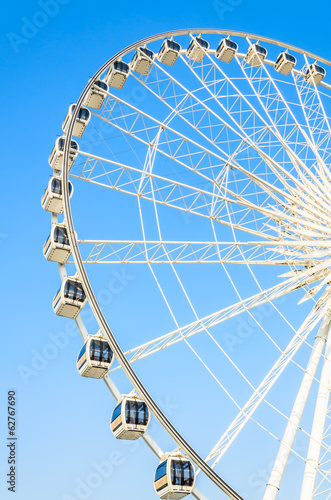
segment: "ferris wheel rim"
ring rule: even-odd
[[[100,327],[108,333],[107,328],[111,336],[113,335],[104,317],[95,297],[84,267],[78,246],[77,236],[74,230],[67,184],[69,171],[68,164],[69,153],[74,123],[86,95],[95,82],[109,65],[132,50],[137,49],[140,45],[161,39],[171,36],[182,35],[192,35],[193,33],[216,34],[231,35],[241,37],[248,37],[256,39],[298,52],[306,55],[331,66],[331,62],[312,53],[289,44],[285,44],[270,38],[247,33],[230,30],[208,29],[186,29],[165,32],[145,38],[128,46],[120,51],[103,64],[90,80],[79,97],[76,107],[71,118],[65,140],[64,155],[62,170],[64,212],[67,225],[69,238],[76,269],[80,277],[89,301],[91,307]],[[194,462],[199,465],[200,469],[206,472],[204,464],[212,471],[214,479],[208,474],[207,475],[219,486],[219,482],[215,482],[215,475],[219,477],[195,452],[183,438],[177,440],[174,436],[158,417],[150,407],[152,411],[161,424]],[[133,382],[129,373],[134,372],[131,368],[129,362],[127,367],[128,371],[124,368],[126,359],[123,352],[121,351],[123,357],[116,355],[116,349],[114,349],[115,354],[123,369],[135,388],[148,405],[148,403],[141,391],[142,384],[137,386]],[[154,409],[159,416],[163,414],[159,408],[157,411],[153,405]],[[232,498],[242,498],[239,496],[232,496],[228,495]],[[114,336],[113,341],[118,345]],[[168,422],[172,425],[165,416]]]

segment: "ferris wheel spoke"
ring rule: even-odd
[[[257,409],[258,407],[286,367],[309,334],[327,312],[331,305],[331,292],[327,291],[327,296],[319,300],[296,333],[288,345],[259,386],[241,410],[206,458],[207,462],[213,461],[211,467],[214,468],[222,457]]]
[[[162,122],[157,121],[152,117],[141,111],[117,97],[110,95],[118,106],[120,110],[117,116],[112,117],[112,113],[117,109],[115,105],[111,106],[109,111],[106,105],[101,115],[93,113],[95,117],[101,120],[130,138],[135,140],[142,145],[152,148],[168,159],[173,161],[182,167],[191,171],[201,178],[201,182],[209,183],[213,183],[216,177],[214,171],[218,173],[224,169],[224,165],[228,163],[228,156],[222,152],[217,153],[199,144]],[[125,121],[125,116],[123,110],[123,106],[129,107],[130,111],[129,115],[132,120],[132,124],[128,125]],[[156,145],[153,141],[155,136],[159,135],[162,130],[163,141],[159,138]],[[150,127],[146,125],[146,121],[151,121]],[[205,174],[204,171],[210,171],[210,175]]]
[[[151,192],[148,179],[152,178],[154,183],[154,190],[157,194],[156,203],[175,208],[190,213],[215,220],[225,225],[233,225],[226,221],[227,215],[221,216],[212,213],[211,208],[215,197],[223,203],[226,201],[241,206],[240,210],[246,210],[247,213],[253,210],[260,213],[269,220],[271,218],[277,220],[285,218],[284,214],[280,215],[266,208],[261,208],[257,205],[243,199],[235,193],[229,192],[235,198],[232,200],[208,191],[148,172],[142,172],[141,170],[129,165],[123,165],[108,159],[94,156],[81,151],[80,154],[88,156],[88,158],[80,174],[78,175],[70,174],[70,177],[75,178],[112,189],[151,201],[154,199]],[[237,228],[246,232],[266,238],[271,238],[262,231],[257,231],[246,227],[242,222],[236,225]],[[97,180],[105,176],[101,173],[98,175],[96,167],[100,164],[103,173],[106,173],[108,184]],[[138,190],[142,173],[147,179],[140,192]],[[113,166],[112,170],[106,170],[104,163]],[[92,178],[91,170],[94,174]],[[135,174],[135,179],[131,176]],[[243,216],[244,212],[240,215]]]
[[[303,242],[290,240],[276,241],[227,242],[189,241],[149,241],[143,240],[139,241],[127,240],[79,240],[78,244],[83,245],[82,252],[82,258],[84,264],[179,264],[205,264],[210,263],[262,265],[287,265],[306,266],[311,260],[330,256],[330,244],[324,241],[320,243],[326,248],[322,252],[317,241],[310,241],[305,247],[311,247],[309,254],[304,256],[300,250]],[[74,262],[69,260],[68,265]]]
[[[324,264],[315,267],[320,271],[320,275],[315,268],[302,271],[300,274],[294,273],[292,277],[285,281],[277,285],[227,307],[205,317],[201,318],[160,337],[152,340],[137,347],[129,350],[124,354],[129,358],[129,362],[132,363],[160,350],[175,344],[200,332],[210,328],[242,313],[276,299],[315,282],[323,278],[327,272],[324,268],[328,267]],[[118,369],[120,367],[114,367],[111,371]]]

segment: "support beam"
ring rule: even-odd
[[[304,474],[301,493],[300,500],[312,500],[314,496],[314,492],[319,464],[319,460],[325,425],[326,416],[328,411],[328,404],[330,391],[331,369],[331,335],[328,335],[324,360],[315,409],[314,417],[308,450]]]
[[[316,337],[303,379],[300,387],[279,449],[266,489],[263,500],[275,500],[280,487],[281,482],[299,425],[310,391],[328,334],[330,330],[330,317],[326,315],[323,319]]]

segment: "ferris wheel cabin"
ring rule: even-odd
[[[104,102],[107,94],[104,92],[108,92],[108,87],[106,83],[100,80],[96,80],[84,99],[84,105],[95,109],[99,110]]]
[[[53,300],[53,309],[55,314],[66,317],[75,319],[78,315],[85,304],[87,299],[81,283],[79,279],[75,277],[68,277],[64,279],[60,288]]]
[[[66,226],[63,224],[53,224],[50,235],[46,241],[43,248],[43,252],[45,257],[48,261],[56,262],[62,264],[66,263],[71,253],[71,249],[68,235]]]
[[[278,57],[275,63],[275,70],[282,74],[288,76],[296,65],[296,58],[292,55],[287,52],[282,52]]]
[[[326,72],[324,68],[320,66],[315,62],[315,63],[311,64],[308,68],[305,75],[305,79],[309,84],[313,85],[317,85],[321,83],[321,82],[324,78],[326,74]]]
[[[216,51],[215,56],[220,60],[227,63],[230,63],[235,56],[238,50],[238,45],[234,42],[228,38],[223,38],[225,39],[222,39]]]
[[[87,108],[81,107],[79,110],[73,129],[72,135],[78,137],[82,137],[83,134],[90,120],[91,116],[90,112]],[[62,129],[65,134],[67,133],[70,121],[76,106],[75,104],[71,104],[67,114],[62,125]]]
[[[170,455],[168,458],[160,463],[156,470],[154,480],[154,487],[158,495],[162,499],[171,499],[178,500],[183,498],[193,492],[196,476],[194,468],[190,460],[182,456],[182,457],[175,455]]]
[[[61,177],[52,177],[49,182],[47,187],[42,197],[41,202],[42,208],[47,211],[58,214],[63,214],[63,206],[62,185],[62,181]],[[69,196],[71,199],[73,192],[73,185],[69,180]]]
[[[267,50],[263,47],[257,43],[256,43],[252,45],[251,45],[245,57],[245,60],[249,65],[257,67],[261,65],[261,64],[265,59],[267,55]]]
[[[173,66],[177,59],[179,55],[181,48],[181,46],[177,43],[170,39],[166,39],[163,43],[159,53],[158,56],[158,60],[162,63],[171,66]]]
[[[188,59],[198,62],[202,62],[203,59],[205,55],[205,51],[209,49],[209,43],[201,38],[202,37],[194,37],[191,42],[187,50],[186,54]]]
[[[136,50],[135,54],[131,62],[131,67],[132,71],[136,72],[143,75],[147,75],[152,65],[154,58],[154,53],[150,50],[145,47],[141,47]]]
[[[130,396],[123,396],[119,403],[115,408],[112,414],[110,426],[115,438],[120,439],[135,440],[142,436],[147,429],[150,421],[150,413],[145,402],[136,396],[128,395]]]
[[[99,379],[103,378],[111,366],[113,361],[113,353],[107,341],[103,338],[101,334],[93,336],[89,335],[77,358],[77,368],[80,375],[84,377]]]
[[[115,61],[110,67],[106,75],[105,79],[106,83],[110,86],[118,89],[122,89],[129,75],[130,70],[129,65],[121,61]]]
[[[58,137],[56,141],[52,151],[49,157],[49,165],[55,170],[61,170],[63,162],[65,138],[63,137]],[[69,161],[68,166],[70,170],[74,162],[77,157],[79,149],[78,143],[71,139],[69,154]]]

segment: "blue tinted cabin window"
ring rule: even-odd
[[[63,138],[62,137],[58,139],[58,147],[59,151],[64,151],[64,146],[65,142]],[[78,149],[78,145],[77,145],[76,141],[71,140],[71,141],[70,145],[71,149],[77,150]]]
[[[110,363],[113,355],[112,351],[108,343],[104,341],[102,347],[102,355],[104,362],[106,362]]]
[[[266,55],[266,49],[261,46],[257,45],[255,45],[256,51],[262,55]]]
[[[140,50],[142,52],[148,57],[152,59],[153,59],[154,53],[150,50],[144,47],[141,47]]]
[[[67,280],[65,284],[64,291],[64,297],[69,299],[74,300],[81,302],[84,302],[86,297],[81,283],[76,281],[68,280]]]
[[[137,402],[137,412],[138,424],[141,425],[147,425],[149,413],[148,412],[148,408],[146,404],[142,401],[141,402]]]
[[[208,42],[199,37],[196,37],[195,39],[198,44],[202,47],[208,49],[209,45]]]
[[[226,38],[222,40],[219,45],[217,51],[219,51],[225,46],[226,48],[230,48],[236,51],[238,47],[236,43]]]
[[[186,486],[192,486],[194,481],[194,474],[193,467],[190,461],[185,461],[187,462],[182,462],[183,480],[183,485]]]
[[[162,463],[157,467],[155,474],[155,481],[156,481],[163,477],[167,474],[167,461],[166,461]]]
[[[88,120],[90,115],[90,114],[89,110],[85,108],[81,108],[79,111],[78,116],[79,119]]]
[[[62,195],[62,182],[61,178],[53,178],[51,184],[51,192],[57,194]],[[72,189],[72,185],[70,181],[69,182],[69,196],[71,195]]]
[[[73,149],[77,151],[78,149],[78,145],[76,141],[71,140],[71,144],[70,145],[71,149]]]
[[[176,460],[173,459],[171,463],[171,480],[173,485],[186,486],[192,486],[194,481],[194,474],[192,465],[190,461],[186,461]]]
[[[120,403],[120,404],[116,406],[113,412],[111,420],[113,422],[121,413],[122,403]]]
[[[53,178],[51,184],[51,192],[52,192],[56,194],[62,194],[62,184],[61,179],[57,178]]]
[[[54,230],[54,241],[57,243],[65,245],[70,245],[69,240],[66,228],[57,226]]]
[[[182,483],[182,465],[181,461],[177,460],[172,460],[171,463],[171,481],[173,485],[181,485]]]
[[[317,65],[315,65],[315,68],[317,72],[323,75],[325,74],[325,72],[324,68],[321,67]]]
[[[286,55],[286,59],[291,62],[295,64],[296,62],[296,58],[293,56],[287,53]]]
[[[180,45],[177,43],[171,40],[166,40],[167,47],[172,50],[176,52],[179,52],[180,50]]]
[[[145,403],[141,401],[133,401],[127,400],[125,408],[125,418],[127,424],[140,425],[147,425],[148,419],[148,409]]]
[[[92,339],[90,345],[90,359],[93,360],[103,362],[110,363],[112,356],[112,352],[109,345],[106,341],[102,340],[98,340]]]
[[[227,46],[235,50],[237,50],[237,44],[234,42],[230,40],[226,39],[226,42]]]
[[[78,356],[77,361],[79,361],[86,351],[86,343],[85,343],[80,352]]]
[[[128,74],[126,73],[129,73],[129,65],[121,61],[116,61],[114,64],[114,68],[117,72],[118,71]]]
[[[108,89],[108,87],[106,83],[102,81],[98,80],[93,84],[96,86],[102,89],[103,90],[107,91]]]
[[[96,340],[91,340],[90,345],[90,354],[89,352],[90,358],[91,360],[100,361],[102,361],[102,350],[101,346],[100,341]]]

